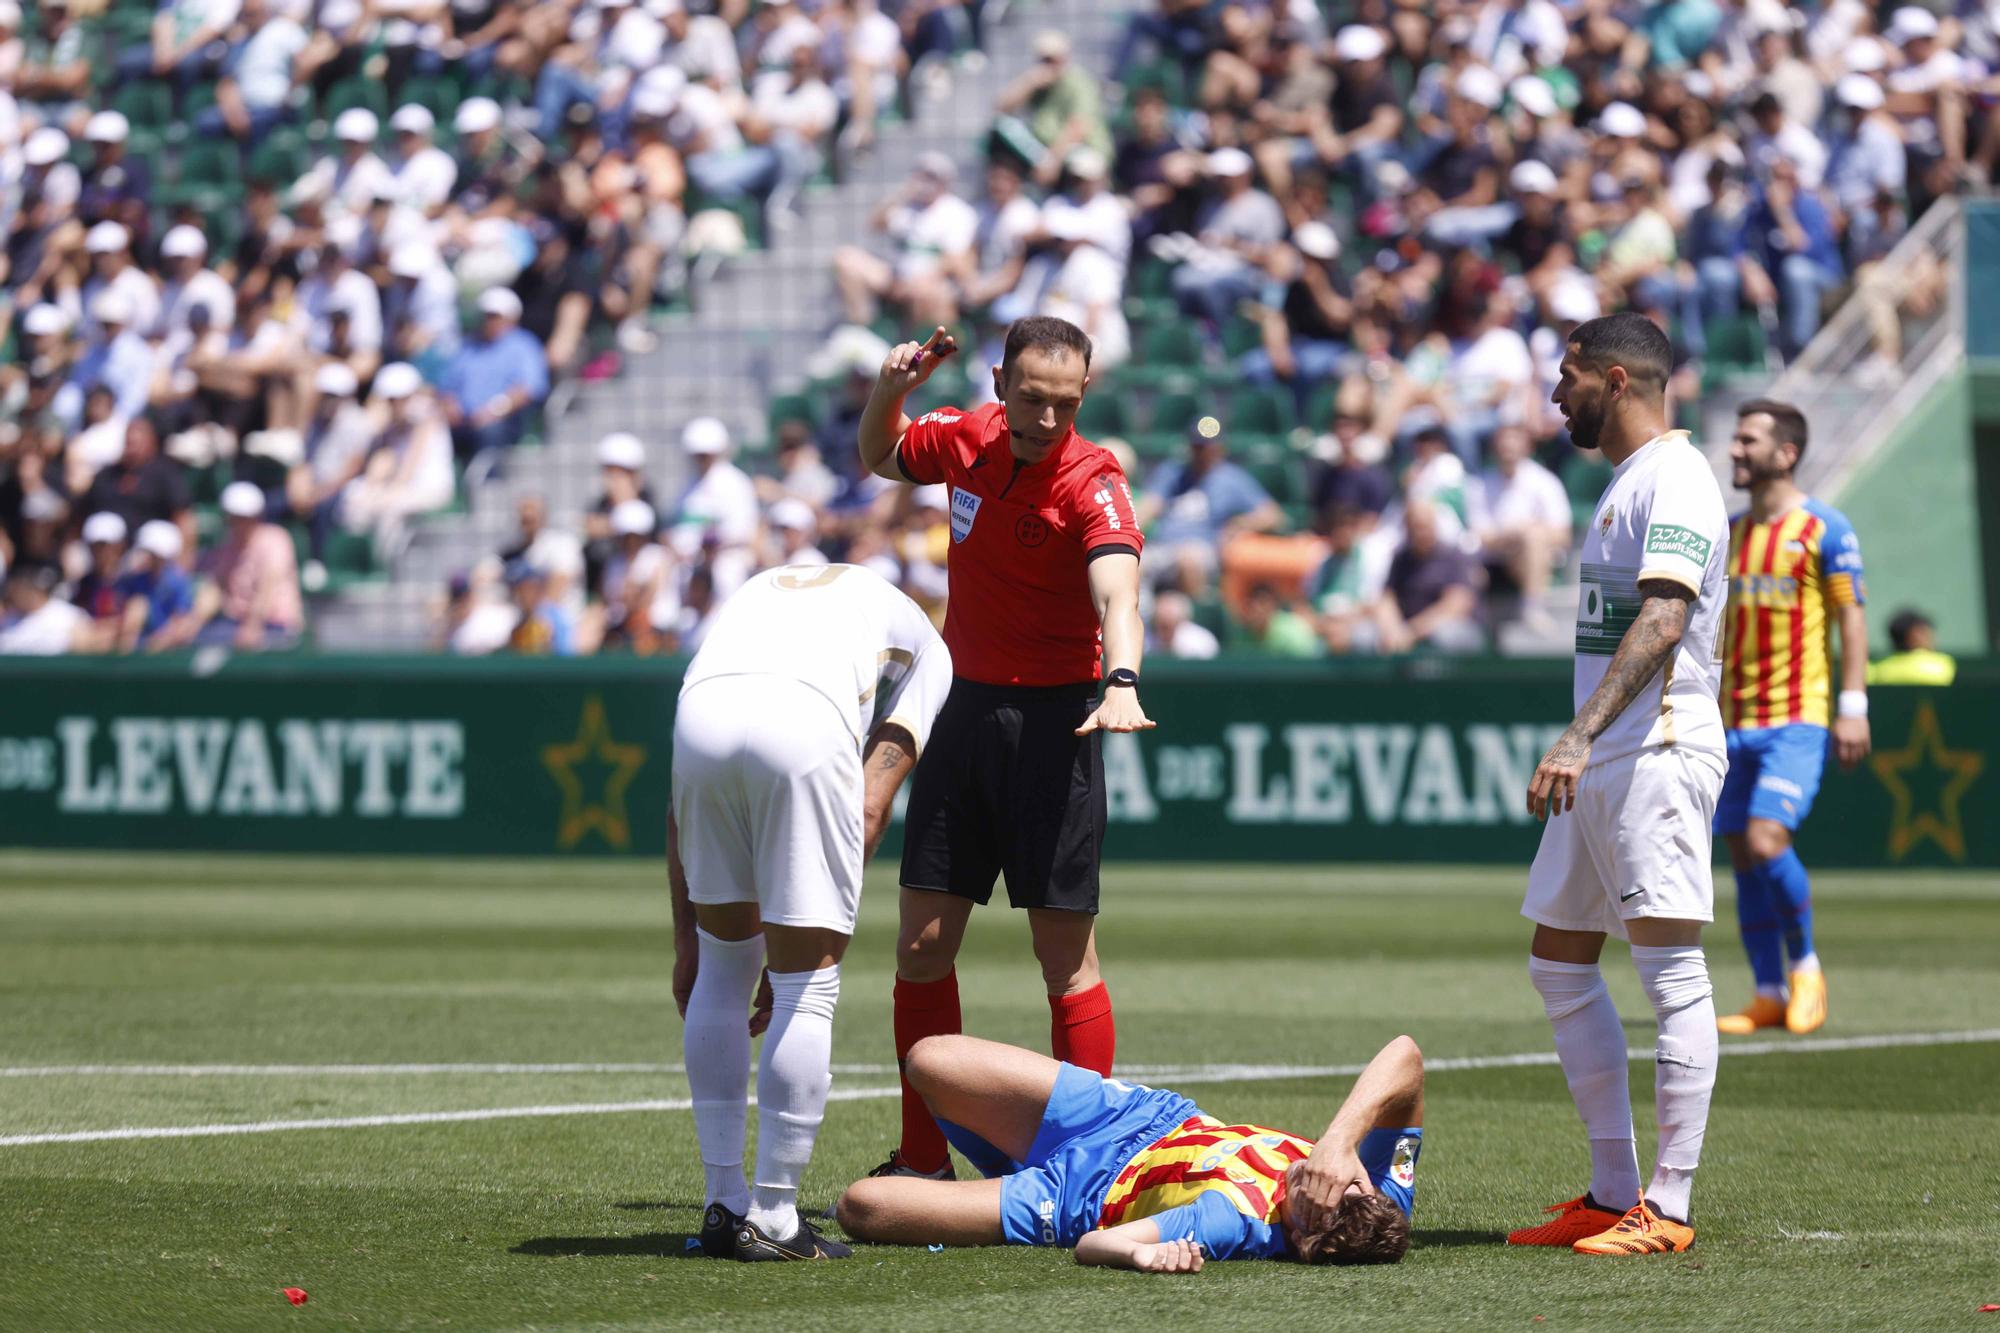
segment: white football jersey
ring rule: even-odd
[[[722,604],[682,683],[683,693],[699,682],[722,676],[774,675],[798,680],[828,698],[860,746],[883,723],[892,722],[908,731],[921,749],[950,687],[953,673],[948,649],[922,609],[880,576],[855,565],[782,566],[750,578]]]
[[[1580,709],[1603,679],[1620,642],[1641,608],[1640,582],[1664,579],[1696,593],[1681,642],[1659,677],[1647,685],[1594,743],[1590,761],[1595,765],[1653,747],[1679,746],[1725,754],[1725,736],[1718,704],[1722,618],[1727,596],[1725,568],[1729,540],[1726,508],[1710,465],[1685,431],[1671,431],[1651,441],[1619,465],[1594,514],[1581,551],[1581,587],[1575,637],[1574,706]]]

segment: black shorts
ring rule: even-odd
[[[1080,738],[1073,733],[1096,707],[1097,687],[1089,683],[1051,687],[1005,687],[980,684],[956,678],[914,772],[906,814],[901,883],[908,888],[949,893],[983,904],[990,900],[996,875],[1004,875],[1012,907],[1098,912],[1099,869],[1107,818],[1099,733]]]

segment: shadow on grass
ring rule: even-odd
[[[612,1206],[617,1209],[629,1211],[643,1211],[683,1209],[695,1214],[704,1212],[705,1205],[691,1200],[683,1201],[670,1200],[648,1201],[634,1201],[616,1202]]]
[[[1419,1230],[1413,1232],[1411,1238],[1411,1248],[1447,1248],[1489,1246],[1504,1246],[1507,1233],[1500,1231],[1461,1230]]]
[[[696,1236],[685,1233],[648,1233],[624,1236],[574,1237],[542,1237],[526,1240],[509,1250],[512,1254],[548,1257],[646,1257],[703,1259]]]

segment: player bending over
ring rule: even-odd
[[[751,579],[724,604],[684,678],[674,729],[669,849],[676,951],[674,992],[685,1021],[685,1057],[707,1193],[700,1245],[706,1255],[755,1261],[846,1257],[848,1247],[820,1237],[796,1212],[796,1190],[812,1151],[829,1093],[831,1025],[840,985],[839,966],[856,921],[863,867],[885,830],[894,794],[916,761],[952,680],[948,651],[921,609],[880,577],[854,565],[780,567]],[[768,960],[770,1016],[757,1086],[760,1120],[754,1192],[743,1173],[753,994]]]
[[[1423,1064],[1416,1042],[1402,1035],[1383,1048],[1363,1071],[1317,1144],[1280,1131],[1219,1121],[1178,1093],[1118,1081],[1020,1048],[964,1036],[933,1036],[913,1047],[904,1072],[956,1149],[989,1178],[963,1182],[883,1175],[852,1184],[837,1204],[836,1218],[856,1240],[901,1244],[1074,1246],[1078,1263],[1159,1272],[1198,1272],[1206,1259],[1286,1258],[1308,1263],[1395,1263],[1407,1249],[1423,1108]]]

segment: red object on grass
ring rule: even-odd
[[[1978,1312],[1983,1313],[2000,1313],[2000,1304],[1986,1304],[1978,1308]]]
[[[293,1306],[301,1306],[309,1300],[308,1294],[304,1289],[296,1287],[287,1287],[282,1289],[283,1294]]]

